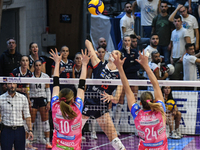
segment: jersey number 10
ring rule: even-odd
[[[60,129],[61,133],[69,133],[69,122],[67,121],[62,121],[64,120],[60,121]]]

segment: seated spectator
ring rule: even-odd
[[[181,117],[181,113],[182,112],[178,111],[177,105],[175,108],[170,111],[171,110],[166,109],[167,124],[168,124],[170,129],[170,133],[169,138],[178,139],[182,138],[183,137],[180,132],[179,128]],[[162,86],[162,91],[165,102],[165,103],[169,100],[174,100],[172,94],[172,90],[170,86],[164,86],[163,88]],[[174,120],[175,122],[175,131],[174,128]]]

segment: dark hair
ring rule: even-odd
[[[124,9],[128,3],[129,4],[132,6],[133,5],[129,2],[126,2],[124,5]]]
[[[168,99],[166,100],[173,99],[172,92],[172,88],[168,96]],[[163,95],[164,98],[164,88],[167,86],[164,86],[161,88]],[[171,88],[171,87],[170,86],[170,88]]]
[[[22,55],[20,59],[20,63],[21,62],[23,57],[27,57],[29,61],[29,57],[26,55]]]
[[[39,62],[42,64],[42,61],[41,60],[38,60],[34,61],[34,67],[36,63]]]
[[[62,89],[59,93],[60,107],[60,109],[62,113],[63,118],[66,119],[70,119],[70,120],[75,118],[76,116],[77,118],[77,115],[71,107],[70,104],[71,101],[74,97],[74,93],[71,89],[67,88]],[[64,97],[65,101],[61,101],[61,99],[63,99]]]
[[[61,51],[63,47],[67,47],[69,50],[69,47],[65,45],[63,45],[60,50]]]
[[[97,50],[97,52],[100,48],[104,50],[105,52],[106,50],[102,47],[98,47]]]
[[[164,3],[168,5],[169,3],[167,1],[163,0],[163,2],[162,0],[160,4]]]
[[[179,17],[182,22],[182,20],[181,16],[176,14],[174,18],[175,19],[179,19]]]
[[[124,35],[123,38],[124,41],[124,38],[129,37],[130,39],[130,35]]]
[[[154,34],[151,34],[150,39],[154,36],[155,36],[155,35],[159,37],[160,36],[156,33],[152,33]]]
[[[161,54],[157,51],[153,51],[151,54],[151,56],[152,58],[154,54],[159,54],[157,53]]]
[[[131,33],[130,38],[134,39],[137,38],[136,35],[132,34]]]
[[[34,44],[38,44],[35,42],[31,42],[29,45],[29,50],[31,50],[31,46]],[[29,51],[29,55],[31,55],[31,51]]]
[[[191,47],[194,46],[195,48],[195,44],[193,43],[187,43],[185,46],[186,51],[187,50]]]
[[[15,41],[15,44],[16,42],[16,41],[13,36],[12,38],[8,38],[6,43],[9,44],[9,40],[11,40],[11,39]]]

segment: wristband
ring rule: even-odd
[[[28,130],[28,132],[32,132],[33,134],[33,131],[32,130]]]
[[[87,80],[83,79],[79,79],[79,83],[78,88],[82,89],[83,91],[85,88],[85,81]]]
[[[59,77],[58,76],[54,76],[53,79],[53,86],[59,86]]]

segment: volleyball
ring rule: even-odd
[[[175,69],[173,65],[171,64],[169,64],[166,66],[168,74],[171,75],[174,73]]]
[[[177,107],[174,100],[170,99],[171,100],[167,100],[166,104],[165,102],[166,108],[170,111],[172,111]]]
[[[88,10],[91,14],[96,15],[97,15],[101,14],[104,10],[104,5],[102,1],[100,0],[91,0],[88,4]]]

